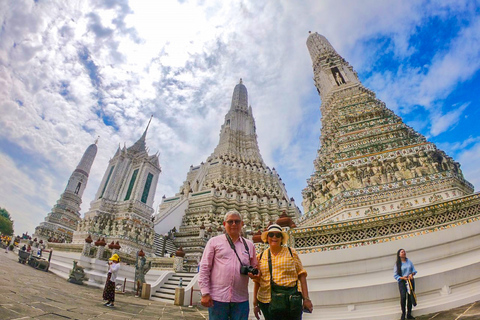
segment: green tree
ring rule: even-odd
[[[13,234],[13,222],[2,215],[1,217],[0,215],[0,233],[5,235],[12,236]]]
[[[12,220],[11,219],[9,212],[5,209],[0,207],[0,216],[7,218],[8,220]]]

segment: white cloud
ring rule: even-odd
[[[432,117],[432,123],[430,131],[433,136],[439,135],[444,132],[457,125],[460,118],[466,108],[467,108],[468,104],[463,104],[457,108],[444,114],[438,114],[434,113]]]
[[[60,195],[70,174],[88,145],[100,134],[99,149],[83,199],[82,212],[87,210],[106,168],[118,145],[132,145],[141,135],[151,115],[155,115],[146,139],[152,153],[159,151],[162,171],[157,191],[155,207],[163,194],[172,195],[181,185],[191,164],[198,164],[206,159],[218,142],[220,126],[229,108],[233,89],[239,78],[243,78],[256,121],[259,145],[266,164],[278,170],[291,196],[301,203],[300,193],[313,169],[320,127],[319,98],[313,84],[311,62],[305,43],[309,29],[324,34],[332,44],[356,69],[372,75],[363,81],[396,111],[408,112],[412,106],[420,104],[425,108],[441,105],[443,99],[460,84],[471,79],[478,70],[478,36],[480,23],[474,19],[466,1],[451,1],[443,3],[383,1],[310,1],[302,3],[287,1],[198,2],[194,1],[38,2],[17,0],[8,4],[8,9],[0,12],[0,87],[0,156],[8,161],[10,172],[25,172],[27,188],[16,196],[29,198],[29,189],[34,182],[42,184],[48,194],[40,206],[26,208],[13,201],[8,209],[17,213],[28,212],[34,221],[42,220]],[[448,17],[459,13],[472,21],[444,50],[431,58],[425,68],[405,63],[397,71],[371,69],[378,59],[381,38],[389,41],[387,49],[399,61],[405,61],[418,49],[410,41],[415,30],[431,17]],[[437,120],[430,128],[432,136],[451,129],[469,109],[444,106],[430,116]],[[4,141],[22,150],[18,155],[1,148]],[[18,232],[33,231],[30,225],[17,224]],[[44,165],[43,171],[35,168]]]

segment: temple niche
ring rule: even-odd
[[[420,206],[473,193],[473,186],[464,178],[459,164],[419,133],[404,123],[401,118],[388,109],[383,102],[376,98],[375,93],[364,87],[352,67],[338,54],[325,37],[312,32],[306,42],[312,59],[315,85],[321,97],[322,126],[320,139],[321,145],[314,163],[314,172],[307,181],[307,187],[302,191],[303,199],[302,204],[305,214],[302,218],[302,225],[310,225],[347,220],[377,214],[390,213],[410,207]]]
[[[114,242],[119,242],[121,246],[120,252],[134,256],[141,249],[148,255],[153,256],[155,250],[154,245],[155,234],[152,216],[154,212],[153,205],[156,188],[161,170],[157,154],[149,156],[146,144],[147,126],[141,138],[130,147],[118,148],[114,156],[110,160],[94,200],[90,203],[90,207],[83,220],[78,223],[77,231],[73,234],[73,243],[83,244],[86,237],[90,235],[95,239],[103,238],[107,243]]]
[[[239,211],[243,218],[245,235],[249,237],[258,230],[277,220],[283,212],[295,220],[299,217],[300,212],[293,199],[288,196],[285,186],[275,168],[268,167],[263,161],[257,142],[255,121],[253,116],[252,107],[248,105],[248,94],[242,79],[233,90],[231,105],[220,131],[219,143],[210,156],[199,165],[190,167],[186,179],[175,196],[163,198],[154,221],[156,233],[165,234],[173,226],[179,226],[179,230],[174,235],[174,242],[177,247],[182,247],[185,252],[186,268],[195,270],[208,238],[223,232],[223,219],[226,212],[231,209]]]

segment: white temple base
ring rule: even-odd
[[[416,316],[453,308],[480,300],[480,220],[445,230],[385,243],[347,249],[305,254],[299,255],[308,273],[307,278],[310,296],[314,305],[314,314],[304,314],[304,319],[376,319],[380,320],[399,319],[401,315],[398,286],[393,277],[393,270],[397,250],[403,247],[407,252],[407,257],[413,262],[418,273],[416,279],[416,289],[418,304],[413,310],[413,315]]]

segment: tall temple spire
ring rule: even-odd
[[[151,117],[147,125],[145,130],[140,138],[135,144],[128,148],[128,150],[136,152],[147,152],[146,147],[146,137],[149,126],[153,117],[153,115],[151,115]]]
[[[80,205],[82,202],[82,198],[88,179],[91,167],[96,156],[97,150],[96,140],[94,144],[91,144],[86,150],[76,168],[70,177],[64,192],[45,219],[35,230],[35,236],[44,240],[53,239],[57,241],[71,241],[74,232],[80,219]]]
[[[373,214],[389,213],[409,207],[423,205],[442,199],[461,196],[473,192],[473,186],[463,178],[459,164],[413,129],[408,126],[381,101],[376,98],[375,93],[363,86],[354,70],[335,50],[326,38],[316,33],[310,33],[306,43],[311,57],[315,84],[322,100],[320,109],[322,114],[321,147],[314,162],[315,172],[308,180],[308,185],[303,191],[303,204],[306,215],[302,218],[304,223],[312,224],[352,219]]]
[[[175,234],[175,245],[183,247],[187,253],[185,258],[188,262],[185,266],[195,271],[206,243],[205,236],[205,229],[199,228],[202,224],[210,230],[221,230],[224,216],[227,211],[235,209],[242,215],[244,224],[244,232],[248,233],[263,229],[271,223],[277,221],[282,212],[294,219],[299,218],[300,212],[293,199],[288,196],[285,186],[276,170],[265,165],[258,147],[255,124],[251,108],[248,104],[248,94],[241,78],[233,91],[231,107],[225,116],[224,124],[221,126],[219,143],[212,154],[198,166],[191,166],[186,179],[175,196],[163,199],[155,219],[155,229],[157,233],[163,234],[172,228],[172,224],[181,231]],[[199,240],[192,241],[192,236]]]
[[[229,110],[241,109],[239,110],[247,111],[248,107],[248,93],[246,88],[243,84],[242,78],[240,78],[239,84],[236,85],[232,96],[231,109]]]
[[[251,106],[248,105],[248,95],[247,90],[241,78],[240,82],[235,86],[232,97],[231,107],[225,117],[224,123],[221,128],[220,135],[220,140],[211,157],[217,157],[225,155],[237,157],[246,161],[254,162],[264,167],[264,164],[259,150],[257,141],[255,121],[253,117]]]
[[[315,32],[310,34],[307,40],[307,46],[311,57],[314,74],[315,85],[321,96],[322,100],[328,96],[328,94],[340,88],[340,87],[349,86],[360,83],[357,74],[353,69],[335,50],[328,40],[323,36]]]
[[[85,152],[76,168],[75,172],[79,172],[83,173],[86,177],[88,177],[91,167],[96,156],[97,150],[97,143],[98,139],[97,139],[94,144],[90,145]]]

